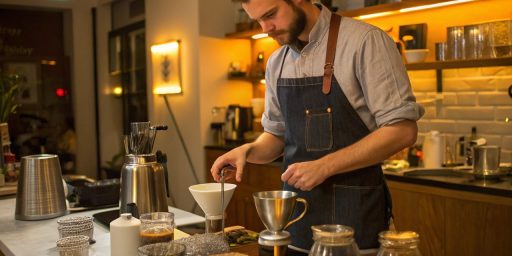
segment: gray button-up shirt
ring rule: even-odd
[[[342,17],[334,63],[334,76],[338,81],[343,92],[362,120],[371,131],[383,126],[403,120],[417,120],[424,114],[424,109],[416,103],[404,64],[393,40],[383,31],[369,24],[346,17]],[[324,6],[309,36],[309,42],[300,52],[292,48],[285,57],[285,50],[287,46],[281,47],[270,56],[266,71],[266,91],[265,110],[262,117],[262,124],[265,131],[283,137],[286,125],[282,116],[277,95],[277,81],[283,57],[285,58],[281,78],[295,78],[315,76],[323,76],[328,33],[331,12]]]

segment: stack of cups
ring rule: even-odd
[[[95,241],[93,238],[93,232],[94,228],[93,223],[93,218],[89,216],[80,216],[78,217],[71,217],[57,220],[58,225],[59,223],[58,229],[60,238],[63,238],[71,236],[77,236],[82,235],[87,236],[90,244],[94,243]]]
[[[60,256],[89,256],[89,237],[82,235],[77,236],[70,236],[57,240],[57,247],[59,251]]]

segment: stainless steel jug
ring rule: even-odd
[[[136,155],[130,154],[125,156],[123,166],[121,170],[120,212],[121,213],[127,213],[131,210],[128,204],[135,203],[139,214],[154,212],[168,212],[167,197],[167,191],[165,170],[162,164],[158,163],[155,154],[148,154]]]
[[[26,156],[22,157],[21,162],[20,176],[18,180],[17,189],[16,200],[15,219],[20,220],[40,220],[58,217],[68,213],[64,190],[64,183],[62,177],[58,155],[43,154]]]

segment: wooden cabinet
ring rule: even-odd
[[[244,176],[241,183],[237,183],[237,187],[226,211],[226,226],[240,225],[250,230],[253,230],[259,232],[265,229],[256,211],[252,195],[255,192],[271,190],[281,190],[282,188],[280,165],[272,163],[272,164],[265,165],[247,164],[244,172]],[[226,152],[226,150],[214,149],[206,149],[205,155],[206,157],[206,174],[208,182],[213,182],[210,172],[210,168],[217,157],[218,157]]]
[[[512,250],[512,202],[512,198],[460,191],[393,181],[388,181],[393,201],[394,222],[397,230],[411,230],[420,233],[420,250],[424,256],[433,255],[437,256],[480,255],[509,255]]]

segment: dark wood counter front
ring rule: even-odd
[[[512,250],[512,243],[508,240],[512,238],[512,195],[510,189],[493,188],[448,182],[447,178],[398,176],[394,174],[386,174],[387,182],[391,192],[393,202],[394,222],[397,230],[409,230],[418,232],[420,236],[420,249],[423,256],[496,255],[509,255]],[[252,197],[253,192],[269,190],[278,190],[282,188],[282,184],[280,180],[281,170],[281,163],[275,162],[270,164],[262,165],[247,164],[243,181],[239,184],[227,209],[227,226],[234,225],[241,225],[251,230],[258,232],[264,229],[255,209]],[[229,150],[224,148],[206,147],[206,169],[209,181],[213,181],[209,172],[211,166],[216,158]]]

